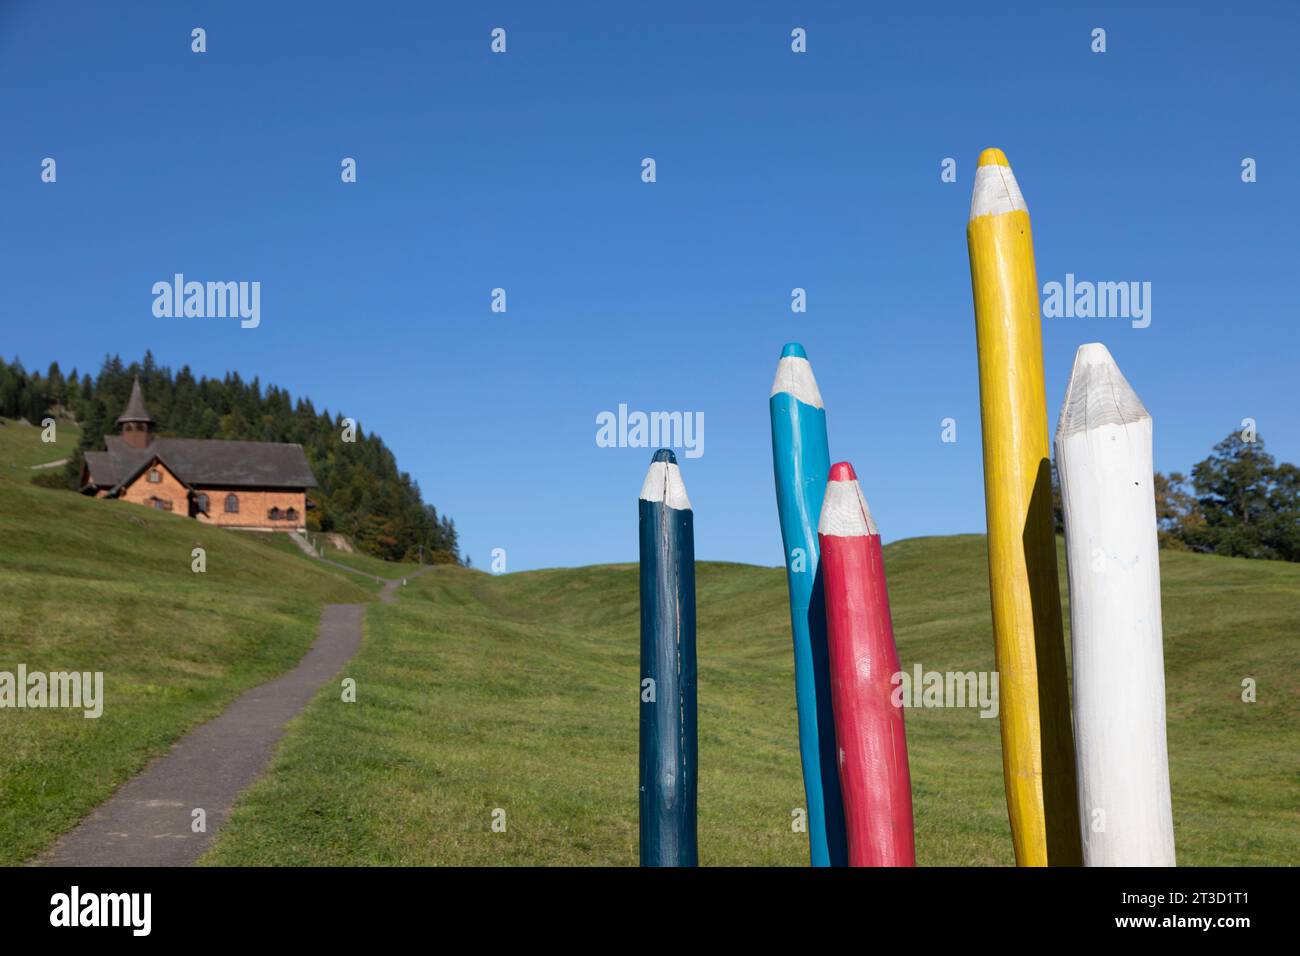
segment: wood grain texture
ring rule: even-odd
[[[996,659],[1000,677],[1004,781],[1015,854],[1019,865],[1080,865],[1081,857],[1074,760],[1051,505],[1049,450],[1038,295],[1030,221],[1013,174],[1001,150],[985,150],[979,165],[996,167],[997,181],[1009,183],[1001,207],[986,194],[973,205],[967,233],[977,333],[991,599]],[[1010,210],[978,214],[988,206]]]
[[[697,673],[693,516],[673,453],[662,449],[655,454],[639,499],[641,677],[639,750],[640,862],[642,866],[695,866],[698,862],[697,839]],[[653,681],[652,694],[647,694],[646,679]]]
[[[915,866],[915,849],[911,788],[903,709],[892,702],[893,676],[899,671],[881,545],[852,468],[845,462],[832,466],[821,517],[820,534],[839,774],[843,800],[851,866]]]
[[[1153,481],[1152,419],[1104,346],[1090,343],[1079,348],[1057,427],[1056,452],[1065,524],[1071,615],[1073,698],[1084,863],[1089,866],[1171,866],[1176,865],[1167,750],[1160,577]]]
[[[777,506],[783,544],[791,617],[798,733],[806,801],[810,859],[812,866],[842,866],[848,863],[848,848],[835,755],[836,745],[828,660],[817,526],[829,468],[826,416],[812,370],[802,347],[793,342],[784,347],[769,402]]]

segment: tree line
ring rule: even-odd
[[[1266,451],[1263,437],[1251,431],[1233,432],[1213,447],[1211,455],[1194,465],[1190,473],[1154,473],[1154,484],[1158,539],[1162,548],[1237,557],[1300,561],[1300,468],[1290,463],[1279,463]],[[1054,509],[1058,534],[1063,531],[1063,515],[1054,461],[1052,468]]]
[[[375,433],[365,433],[358,424],[344,441],[344,416],[316,410],[310,398],[293,399],[287,391],[229,371],[222,379],[195,376],[187,365],[175,372],[157,364],[148,351],[142,361],[125,364],[118,355],[106,357],[96,376],[74,370],[66,374],[53,362],[45,374],[27,371],[19,360],[0,361],[0,417],[25,418],[36,425],[47,416],[75,421],[81,427],[81,440],[64,473],[43,478],[73,489],[78,488],[85,451],[104,448],[104,437],[116,433],[116,419],[125,406],[137,374],[158,436],[296,443],[302,445],[319,487],[309,490],[308,529],[314,531],[344,533],[364,552],[390,561],[413,561],[422,553],[425,561],[460,563],[455,522],[423,501],[418,484],[398,468],[394,455]]]

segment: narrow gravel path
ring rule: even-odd
[[[365,604],[343,604],[324,607],[316,641],[294,669],[241,695],[218,717],[190,731],[164,756],[155,760],[34,862],[41,866],[191,866],[205,852],[228,818],[237,797],[267,768],[288,721],[298,714],[325,683],[338,674],[360,647]],[[390,603],[402,579],[387,580],[379,599]],[[192,831],[195,808],[206,812],[206,833]],[[430,570],[427,565],[407,577]]]

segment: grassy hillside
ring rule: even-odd
[[[45,464],[71,456],[76,451],[80,438],[80,431],[75,424],[63,420],[56,424],[53,444],[42,441],[43,430],[38,423],[25,425],[16,420],[0,418],[0,475],[7,478],[26,481],[35,475],[41,474],[43,470],[33,470],[31,466]]]
[[[411,582],[396,605],[371,606],[365,645],[347,672],[359,682],[355,705],[323,692],[294,723],[270,773],[245,796],[205,862],[227,864],[632,864],[637,860],[637,577],[634,565],[528,572],[496,578],[459,568],[439,568]],[[1300,748],[1296,692],[1300,661],[1300,566],[1171,553],[1162,555],[1171,773],[1179,861],[1183,864],[1293,863],[1297,856],[1294,755]],[[806,837],[791,831],[791,810],[804,804],[795,736],[792,669],[784,578],[781,569],[703,563],[699,566],[700,854],[702,864],[807,864]],[[970,710],[911,710],[906,713],[920,864],[1012,864],[996,722]],[[984,540],[978,536],[905,540],[885,549],[902,666],[941,671],[993,669]],[[1240,701],[1242,679],[1258,680],[1259,702]],[[506,810],[506,833],[491,832],[492,812]]]
[[[124,503],[94,500],[70,492],[37,488],[9,464],[60,457],[39,444],[39,428],[0,427],[0,660],[2,671],[103,671],[105,703],[102,718],[86,720],[80,711],[0,708],[0,864],[16,864],[30,857],[79,820],[190,727],[219,713],[238,693],[290,668],[312,643],[323,603],[366,601],[369,595],[348,575],[267,546],[255,536],[200,526],[198,522]],[[192,548],[206,548],[207,573],[191,571]]]
[[[307,535],[316,543],[323,557],[347,566],[364,573],[389,578],[416,570],[418,566],[414,559],[406,562],[389,562],[358,551],[349,552],[335,547],[325,535]]]
[[[363,570],[352,564],[346,564],[355,574],[342,569],[337,570],[361,589],[377,593],[383,588],[383,580],[399,576],[415,566],[406,563],[388,562],[365,555],[362,559],[373,564]],[[252,536],[259,545],[300,560],[305,554],[287,534],[258,534]],[[324,555],[331,560],[336,559],[332,549]]]

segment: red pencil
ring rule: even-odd
[[[818,529],[826,610],[832,699],[851,866],[915,866],[914,834],[909,770],[902,708],[891,703],[892,679],[898,669],[880,540],[851,464],[843,462],[831,466]]]

